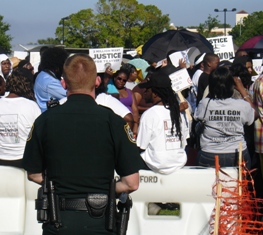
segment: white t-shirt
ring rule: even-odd
[[[200,143],[202,151],[213,153],[232,153],[236,152],[239,148],[239,143],[242,142],[242,150],[247,148],[245,139],[244,138],[244,125],[251,125],[254,121],[254,111],[250,104],[242,99],[238,99],[228,98],[223,100],[215,99],[211,99],[208,105],[209,98],[205,98],[200,101],[198,106],[195,111],[194,118],[197,120],[205,120],[206,124],[203,133],[200,138]],[[203,116],[207,105],[207,111],[205,117]]]
[[[140,122],[137,139],[137,146],[146,151],[141,152],[141,156],[146,163],[148,167],[157,173],[165,174],[169,174],[173,172],[177,169],[181,168],[185,165],[187,158],[184,148],[186,144],[186,140],[189,136],[189,130],[186,122],[185,115],[181,114],[182,123],[181,124],[182,141],[178,140],[180,139],[174,135],[171,135],[171,125],[170,110],[166,109],[163,105],[155,105],[143,113]]]
[[[197,94],[198,88],[198,84],[200,75],[204,72],[202,70],[198,69],[194,74],[192,78],[192,82],[195,90],[196,95]]]
[[[97,103],[98,104],[109,108],[113,110],[113,112],[122,117],[123,119],[129,112],[130,114],[130,110],[117,99],[114,97],[105,93],[102,93],[98,95],[95,100]]]
[[[139,83],[135,82],[131,82],[127,81],[125,85],[125,87],[131,90]]]
[[[129,113],[130,113],[129,109],[124,105],[117,99],[114,97],[110,95],[105,93],[102,93],[98,95],[95,100],[97,104],[110,108],[115,113],[123,118]],[[67,97],[63,97],[59,102],[61,104],[65,103],[67,99]]]
[[[35,120],[41,113],[40,109],[36,102],[22,97],[10,98],[2,97],[0,100],[0,111],[1,109],[0,118],[0,159],[5,160],[17,160],[22,158],[27,138],[33,124]]]

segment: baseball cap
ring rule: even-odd
[[[218,65],[218,67],[223,67],[221,66],[227,67],[228,67],[228,68],[232,66],[232,62],[231,62],[228,60],[221,60]]]
[[[197,56],[196,57],[194,62],[194,66],[196,66],[202,62],[206,53],[203,53]]]
[[[149,77],[147,82],[140,83],[139,86],[141,88],[153,88],[151,87],[160,88],[164,88],[171,87],[171,81],[170,77],[166,73],[160,72],[159,71],[154,73],[153,73],[150,78]]]

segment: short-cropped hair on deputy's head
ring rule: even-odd
[[[92,58],[88,55],[83,53],[79,53],[69,57],[64,64],[63,77],[65,80],[67,87],[67,89],[73,92],[78,90],[82,90],[84,89],[90,91],[94,90],[97,73],[97,72],[95,63]]]

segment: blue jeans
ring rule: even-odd
[[[197,164],[198,166],[211,167],[215,167],[215,155],[218,155],[220,167],[234,167],[238,166],[238,157],[239,153],[238,152],[232,153],[220,153],[222,154],[214,153],[210,153],[200,150],[198,153],[197,160]],[[246,166],[249,170],[251,167],[251,161],[248,150],[246,148],[243,152],[242,150],[242,156],[244,160],[246,162]]]

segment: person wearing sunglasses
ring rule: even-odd
[[[137,105],[135,97],[133,93],[130,89],[126,88],[125,85],[128,80],[128,75],[129,77],[128,71],[124,69],[120,69],[113,74],[113,78],[114,84],[115,85],[119,92],[119,98],[122,103],[130,110],[133,115],[134,122],[133,129],[133,133],[135,137],[137,136],[139,120],[139,114]]]

